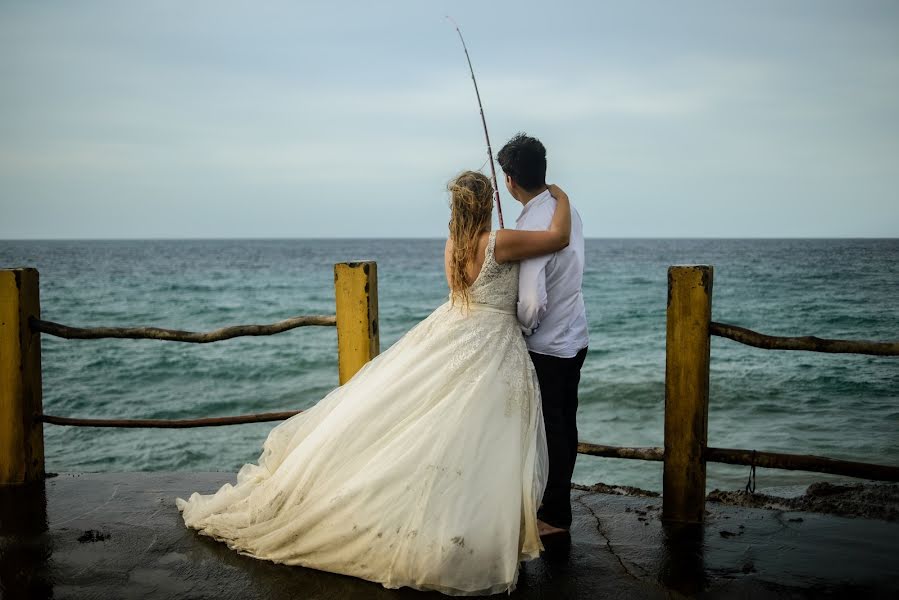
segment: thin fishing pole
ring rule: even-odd
[[[494,191],[494,198],[497,206],[499,226],[502,229],[504,225],[496,174],[490,141],[482,104],[475,76],[468,51],[459,27],[457,23],[452,18],[447,15],[446,17],[454,26],[458,34],[463,47],[471,74],[478,103],[487,146],[488,160],[491,169],[492,183]]]

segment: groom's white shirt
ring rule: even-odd
[[[520,263],[519,294],[517,314],[529,351],[562,358],[571,358],[588,345],[588,329],[582,290],[584,263],[584,243],[581,217],[572,205],[570,243],[566,248],[553,254],[525,260]],[[533,198],[525,205],[516,222],[516,230],[546,230],[550,226],[556,202],[547,189]]]

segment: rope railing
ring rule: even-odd
[[[704,454],[705,461],[754,467],[817,472],[867,479],[886,481],[899,481],[899,466],[893,466],[842,460],[819,456],[756,451],[752,450],[707,447]]]
[[[578,442],[577,453],[599,457],[631,459],[651,461],[664,461],[664,452],[663,448],[657,447],[623,447],[595,444],[587,442]]]
[[[205,333],[200,333],[152,328],[75,328],[35,319],[31,323],[33,330],[72,339],[94,339],[106,337],[158,339],[169,341],[204,343],[250,335],[270,335],[303,326],[337,324],[334,316],[300,316],[268,325],[242,325],[223,328]],[[800,455],[739,449],[707,448],[704,454],[704,461],[755,467],[799,470],[889,481],[899,481],[899,467],[841,460],[811,455]],[[760,348],[773,349],[872,354],[889,356],[899,354],[899,344],[863,341],[829,340],[810,336],[789,338],[770,336],[732,325],[710,322],[709,333]],[[90,419],[41,414],[35,415],[35,420],[45,423],[66,426],[116,428],[193,428],[279,421],[287,419],[303,411],[283,411],[223,417],[188,419]],[[664,449],[660,447],[624,447],[582,442],[578,444],[577,453],[591,456],[664,462]]]
[[[206,332],[196,332],[166,329],[154,327],[106,327],[84,328],[72,327],[48,321],[32,318],[29,322],[33,331],[68,339],[101,339],[105,338],[148,339],[193,343],[211,343],[244,336],[266,336],[280,333],[303,326],[336,326],[336,315],[313,315],[311,316],[297,316],[270,324],[260,325],[255,324],[230,326]]]
[[[190,419],[91,419],[64,417],[43,414],[35,415],[35,420],[45,423],[67,426],[92,427],[137,428],[190,428],[267,422],[284,420],[304,411],[282,411],[284,412],[260,413],[234,416]]]
[[[810,472],[818,472],[851,477],[884,481],[899,481],[899,466],[885,465],[844,460],[812,455],[803,455],[740,449],[718,448],[708,447],[703,454],[704,461],[708,462],[787,470],[798,470]],[[650,461],[664,461],[664,449],[659,447],[622,447],[579,442],[578,453],[587,455],[610,458],[632,459]]]
[[[29,322],[33,331],[68,339],[100,339],[104,338],[149,339],[193,343],[211,343],[239,337],[273,335],[304,326],[336,326],[336,317],[328,315],[295,316],[294,317],[266,325],[240,325],[221,328],[207,332],[195,332],[148,327],[116,328],[111,327],[79,328],[33,318]],[[35,415],[35,420],[45,423],[67,426],[115,428],[191,428],[256,423],[284,420],[303,411],[285,411],[270,413],[260,413],[234,416],[190,419],[101,419],[79,418],[42,414]]]
[[[761,349],[863,354],[881,356],[899,356],[899,342],[881,342],[823,339],[812,336],[798,337],[779,337],[762,334],[745,328],[711,321],[714,268],[709,265],[677,265],[669,268],[666,319],[665,418],[663,465],[663,520],[702,523],[705,514],[706,464],[712,462],[746,465],[751,469],[747,492],[754,489],[754,473],[756,467],[800,470],[891,481],[899,480],[899,467],[839,460],[823,457],[707,447],[711,336],[718,336]]]
[[[284,420],[302,411],[292,411],[194,419],[103,419],[68,417],[44,414],[41,363],[41,333],[68,339],[150,339],[203,344],[246,336],[267,336],[306,326],[336,326],[338,379],[340,386],[379,353],[377,286],[377,264],[371,260],[334,264],[335,315],[297,316],[270,324],[235,325],[206,332],[185,331],[152,327],[74,327],[41,319],[39,272],[33,268],[0,269],[0,372],[3,376],[0,397],[0,484],[20,484],[43,479],[45,475],[43,424],[67,426],[145,428],[186,428],[231,425]]]
[[[899,467],[843,460],[811,455],[801,455],[740,449],[716,448],[708,447],[704,454],[705,461],[754,467],[827,473],[852,477],[885,481],[899,481]],[[35,415],[35,420],[51,424],[66,426],[132,428],[191,428],[269,422],[287,419],[304,411],[283,411],[223,417],[175,420],[159,419],[90,419],[63,417],[43,414]],[[660,447],[625,447],[579,442],[577,452],[581,454],[600,457],[664,462],[664,449]]]
[[[899,356],[899,342],[878,342],[858,340],[844,340],[824,339],[813,336],[791,337],[781,337],[762,334],[749,329],[725,323],[711,322],[709,326],[709,334],[730,339],[743,344],[763,349],[780,350],[808,351],[830,353],[845,353],[887,356]]]
[[[378,352],[377,270],[374,262],[335,264],[336,315],[299,316],[266,325],[237,325],[202,333],[149,327],[118,327],[76,328],[40,319],[37,270],[31,269],[0,270],[0,294],[8,299],[0,325],[0,357],[15,375],[11,386],[0,388],[0,417],[16,435],[16,443],[1,449],[0,483],[19,483],[40,479],[44,475],[43,434],[33,432],[42,423],[66,426],[146,428],[188,428],[282,421],[303,411],[289,411],[194,419],[90,419],[42,414],[39,333],[70,339],[128,338],[199,343],[215,342],[243,336],[273,335],[301,326],[337,326],[339,379],[341,385]],[[684,522],[702,522],[705,503],[705,464],[711,462],[767,468],[807,471],[886,481],[899,481],[899,466],[855,462],[818,456],[707,447],[710,336],[717,336],[764,349],[899,356],[899,342],[882,342],[770,336],[730,324],[711,322],[712,267],[700,265],[670,267],[667,317],[665,399],[665,447],[622,447],[579,442],[577,452],[593,456],[663,462],[663,519]]]

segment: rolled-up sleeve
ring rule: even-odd
[[[546,273],[546,266],[553,255],[548,255],[525,260],[520,263],[519,286],[519,297],[517,305],[517,315],[523,335],[529,336],[535,332],[546,312],[547,306]]]

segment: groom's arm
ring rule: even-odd
[[[530,336],[535,332],[546,312],[547,304],[546,277],[546,267],[553,255],[545,255],[520,262],[519,285],[519,297],[517,305],[517,315],[521,329],[525,336]]]

